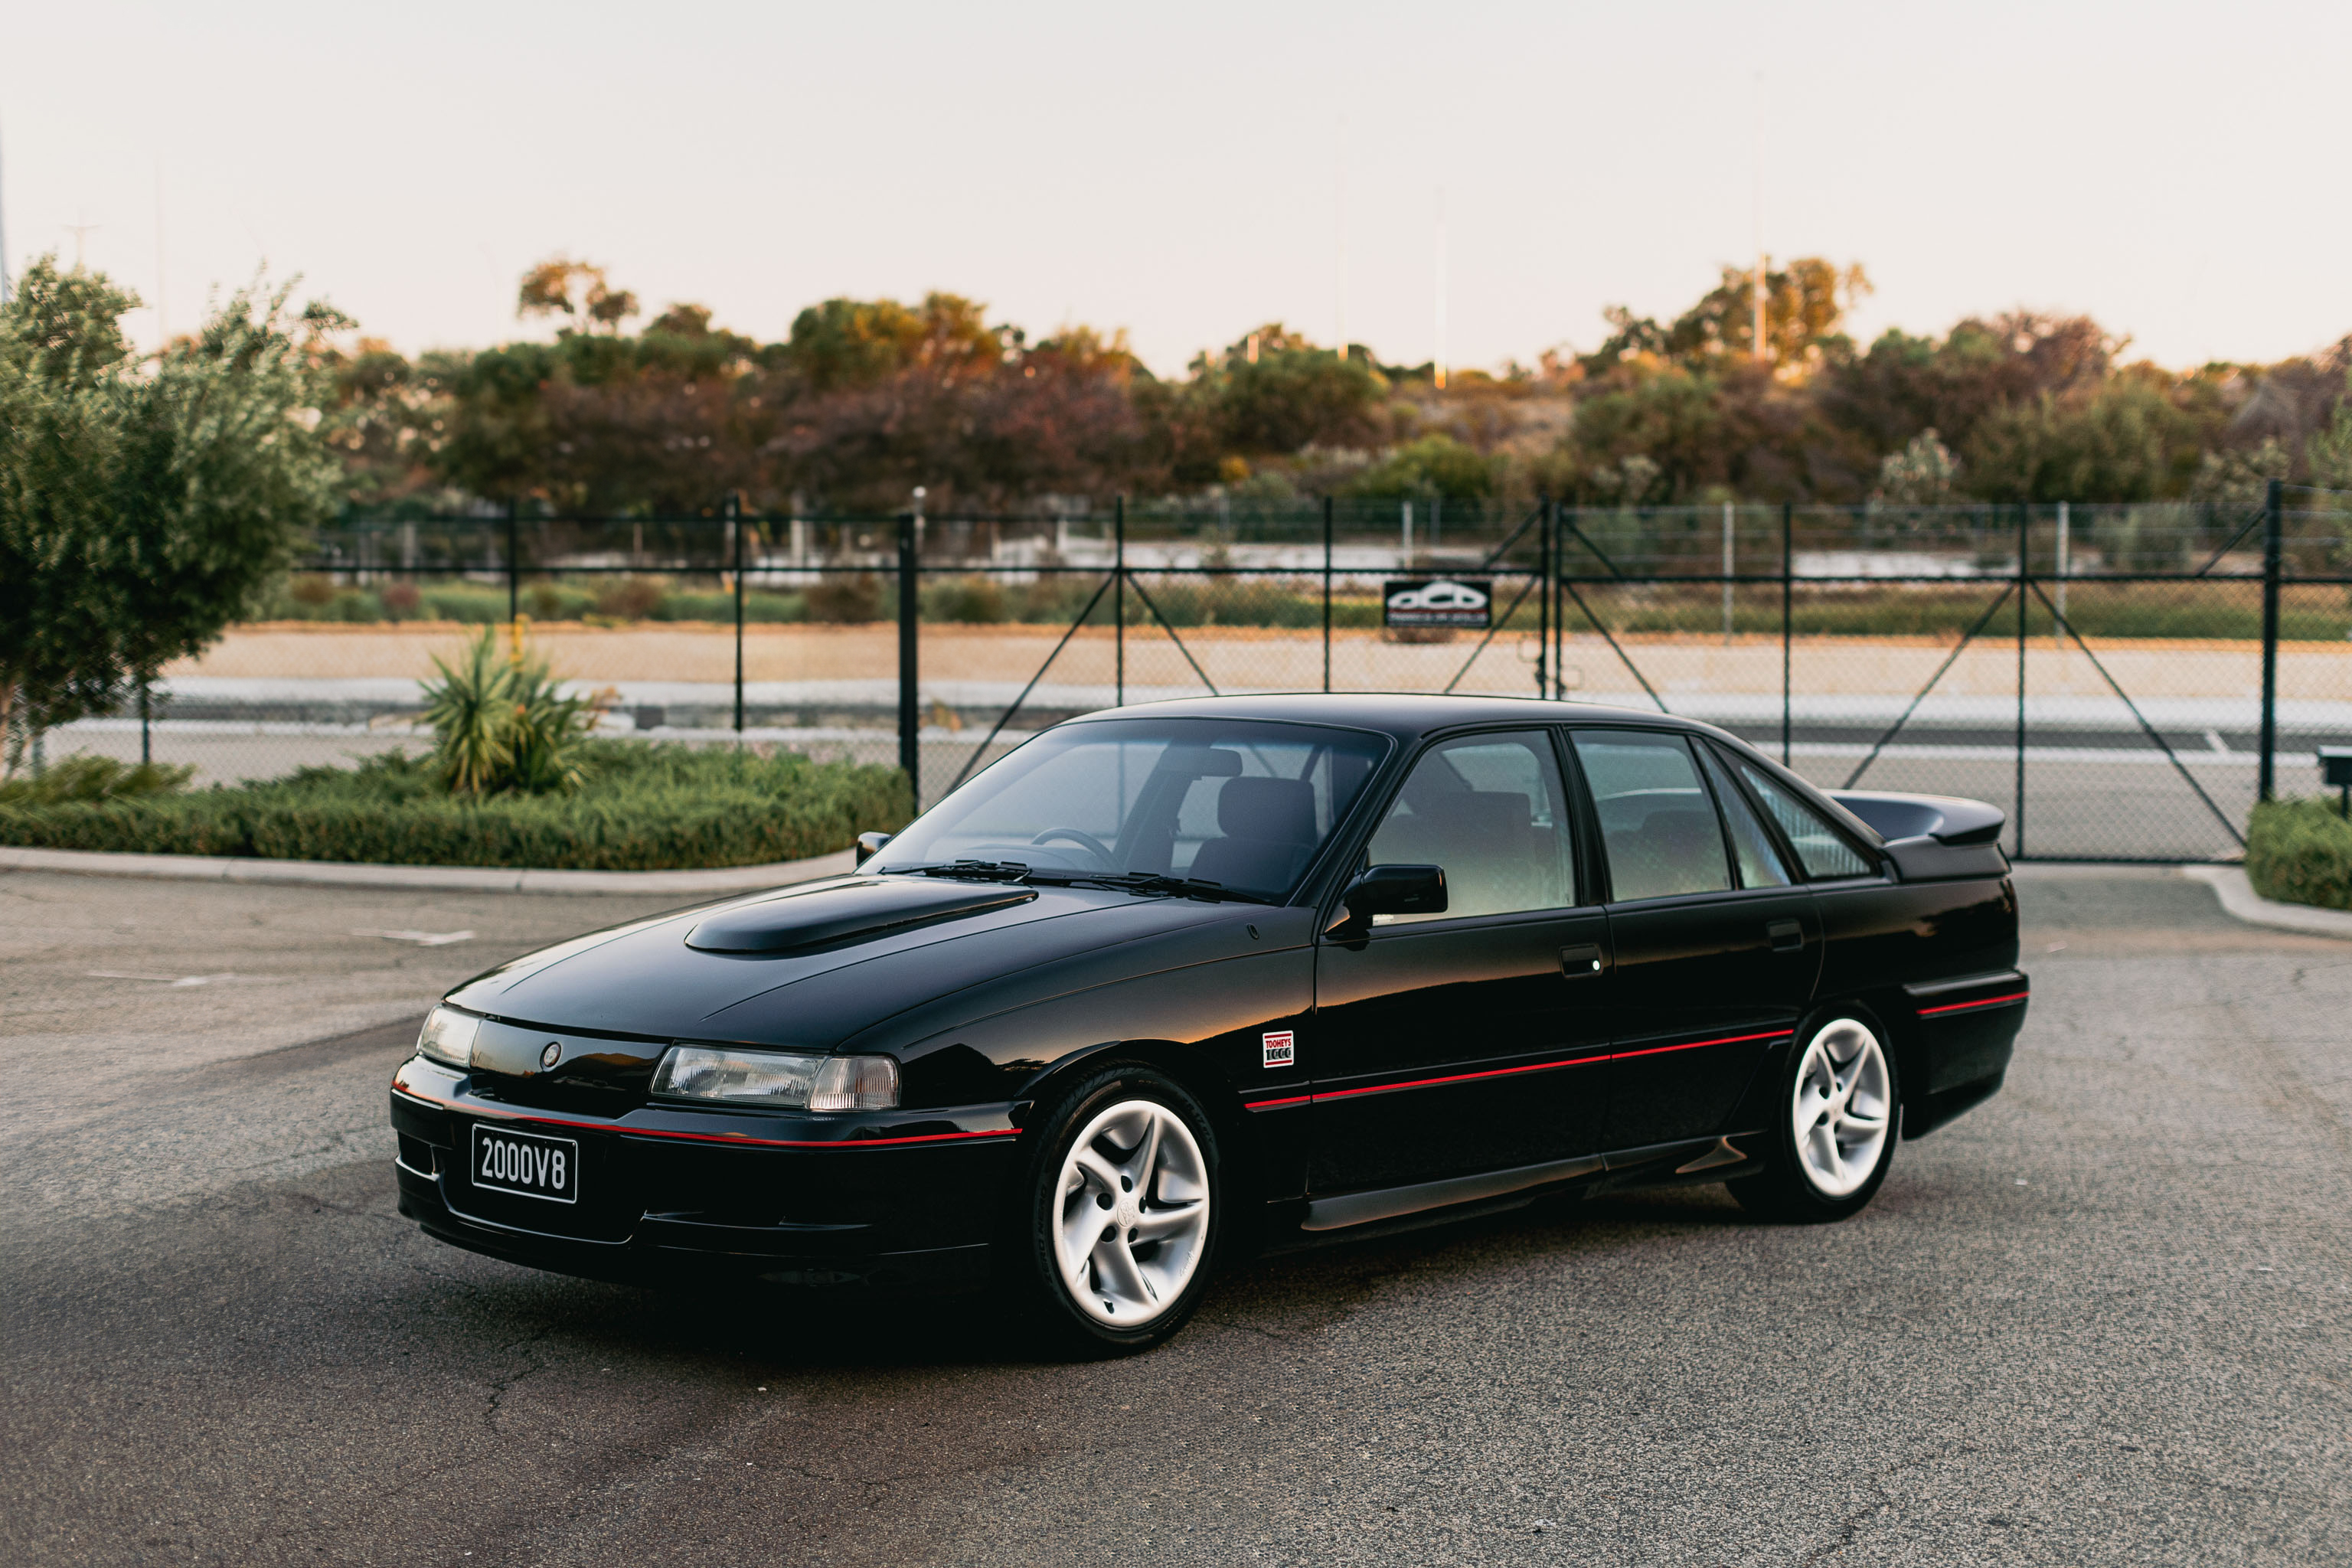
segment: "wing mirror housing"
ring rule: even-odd
[[[895,835],[885,832],[870,830],[857,835],[856,843],[854,865],[862,866],[889,842]]]
[[[1369,930],[1374,914],[1429,914],[1444,912],[1449,906],[1443,868],[1432,865],[1388,864],[1370,867],[1353,879],[1342,895],[1342,913],[1325,933],[1349,939],[1363,936]]]

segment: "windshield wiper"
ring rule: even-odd
[[[1120,889],[1139,893],[1184,896],[1212,900],[1227,900],[1269,905],[1276,900],[1261,894],[1231,889],[1214,881],[1155,873],[1127,873],[1077,874],[1056,879]]]
[[[1032,867],[1021,862],[965,860],[882,868],[882,874],[928,876],[963,879],[1029,883],[1044,886],[1100,886],[1143,894],[1168,895],[1270,904],[1276,900],[1264,895],[1228,888],[1210,880],[1145,872],[1119,873],[1092,873],[1070,868]]]
[[[995,862],[967,859],[950,862],[880,868],[878,874],[927,876],[981,880],[1016,882],[1030,879],[1033,868],[1021,862]]]

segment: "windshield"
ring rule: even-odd
[[[1303,724],[1173,718],[1078,722],[1047,731],[996,763],[895,837],[865,869],[887,871],[965,860],[1020,863],[1042,871],[1184,877],[1274,899],[1288,893],[1350,805],[1390,744],[1383,736]]]

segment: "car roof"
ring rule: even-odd
[[[1714,726],[1663,713],[1592,703],[1505,697],[1370,692],[1297,692],[1173,699],[1102,710],[1068,721],[1081,723],[1119,719],[1166,718],[1254,719],[1336,724],[1384,732],[1408,742],[1434,731],[1483,723],[1601,723],[1721,734]]]

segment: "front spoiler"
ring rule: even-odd
[[[748,1250],[730,1248],[747,1238],[693,1234],[739,1229],[649,1218],[626,1241],[608,1243],[521,1230],[457,1213],[443,1200],[436,1180],[399,1163],[398,1211],[434,1238],[479,1254],[533,1268],[614,1283],[656,1286],[735,1281],[814,1288],[850,1286],[947,1294],[980,1289],[988,1285],[993,1263],[988,1242],[896,1251],[831,1251],[799,1253],[779,1249],[773,1237],[756,1237]]]

